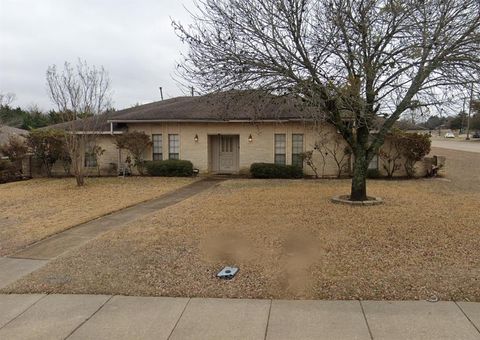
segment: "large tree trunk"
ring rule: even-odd
[[[366,151],[360,147],[354,152],[354,158],[353,175],[351,189],[350,199],[353,201],[360,201],[367,200],[366,180],[367,174],[368,164]]]

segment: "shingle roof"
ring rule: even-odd
[[[13,136],[17,136],[21,138],[23,138],[27,136],[29,131],[25,130],[16,128],[5,125],[0,125],[0,145],[7,143],[10,137]]]
[[[110,123],[147,122],[220,122],[251,121],[282,121],[310,119],[315,115],[321,114],[316,109],[306,109],[299,100],[291,97],[269,95],[256,91],[230,91],[200,96],[178,97],[137,106],[117,111],[110,112],[80,121],[69,122],[53,125],[45,128],[70,129],[74,125],[76,131],[93,131],[106,132],[110,131]]]
[[[118,122],[141,121],[250,121],[275,120],[296,120],[304,118],[304,112],[300,109],[299,102],[294,100],[290,97],[283,97],[261,94],[252,91],[250,92],[227,92],[191,97],[179,97],[151,103],[117,111],[108,118],[108,121]]]
[[[79,120],[65,122],[47,126],[40,129],[48,130],[46,129],[72,130],[83,132],[89,132],[93,131],[100,132],[105,132],[110,131],[110,123],[107,122],[107,120],[113,117],[116,112],[114,111],[92,117]]]

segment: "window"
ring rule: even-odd
[[[172,160],[179,159],[179,135],[177,134],[169,134],[169,159],[174,159]]]
[[[95,147],[93,146],[87,146],[86,148],[84,160],[84,167],[97,167],[97,156],[95,152]]]
[[[302,156],[303,150],[303,134],[292,134],[292,165],[299,166],[297,167],[303,168],[303,160]]]
[[[374,169],[378,170],[378,155],[374,155],[372,159],[369,164],[368,169]]]
[[[153,136],[152,134],[153,150],[153,154],[152,159],[155,160],[162,160],[163,158],[162,138],[162,135],[160,134],[154,134]]]
[[[230,136],[221,136],[221,152],[229,152],[227,153],[233,152],[233,143],[232,139],[234,139]]]
[[[275,141],[274,149],[275,147],[274,163],[276,164],[285,165],[286,163],[286,135],[284,134],[275,134],[274,143]]]

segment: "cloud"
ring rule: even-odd
[[[175,64],[180,58],[180,53],[186,49],[175,35],[171,25],[170,17],[185,23],[189,23],[189,16],[184,7],[193,8],[193,1],[141,0],[137,1],[113,0],[102,1],[86,0],[65,1],[61,0],[0,0],[0,83],[0,91],[16,93],[17,99],[14,105],[27,106],[35,103],[45,110],[53,107],[46,92],[45,73],[48,66],[54,64],[60,66],[66,61],[75,62],[79,58],[85,59],[90,65],[103,65],[109,72],[112,82],[114,106],[119,109],[138,103],[143,103],[159,100],[158,86],[163,86],[165,96],[178,96],[184,93],[170,76],[174,73]]]

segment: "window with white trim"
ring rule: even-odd
[[[90,144],[86,146],[85,150],[84,163],[84,167],[90,168],[95,167],[97,167],[98,163],[97,162],[97,155],[95,151],[95,145],[92,145]]]
[[[179,143],[180,143],[178,134],[169,134],[169,159],[173,159],[174,160],[179,159]]]
[[[275,164],[284,165],[286,164],[286,134],[275,134],[274,137],[274,147],[275,151],[274,158],[274,162]]]
[[[153,148],[153,152],[152,159],[155,160],[162,160],[163,158],[162,136],[162,134],[153,134],[152,136]]]
[[[292,165],[299,166],[297,167],[303,168],[303,159],[302,155],[303,151],[303,138],[304,138],[303,134],[292,134]]]

